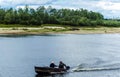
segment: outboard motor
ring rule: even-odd
[[[66,70],[69,70],[70,68],[70,66],[66,66]]]

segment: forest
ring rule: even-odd
[[[12,8],[7,9],[3,8],[0,8],[0,24],[17,24],[29,26],[34,25],[38,26],[39,24],[39,26],[43,24],[55,24],[74,26],[78,26],[82,27],[86,26],[95,27],[100,26],[115,27],[119,27],[120,25],[120,24],[119,20],[115,19],[105,19],[103,15],[101,13],[97,12],[89,11],[86,9],[57,9],[50,6],[46,8],[43,6],[38,7],[37,9],[31,8],[30,7],[26,5],[25,8],[14,9]]]

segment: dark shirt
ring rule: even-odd
[[[61,63],[59,64],[59,68],[65,69],[63,68],[67,66],[63,63]]]
[[[53,63],[51,63],[50,66],[52,68],[56,67],[57,66]]]

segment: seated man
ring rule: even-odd
[[[55,68],[56,66],[53,60],[50,65],[51,68]]]
[[[59,68],[65,69],[66,65],[67,64],[64,64],[61,60],[59,63]]]

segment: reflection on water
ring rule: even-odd
[[[10,37],[14,38],[19,37],[17,38],[22,37],[32,36],[32,34],[15,34],[17,35],[13,34],[4,34],[2,35],[1,33],[0,37]]]
[[[60,36],[62,35],[52,34],[0,34],[0,37],[10,37],[14,38],[19,37],[17,38],[22,37],[35,36],[51,36],[49,37],[53,36],[55,37],[56,36]]]
[[[40,75],[38,74],[34,77],[66,77],[65,74],[61,74],[53,75]]]

